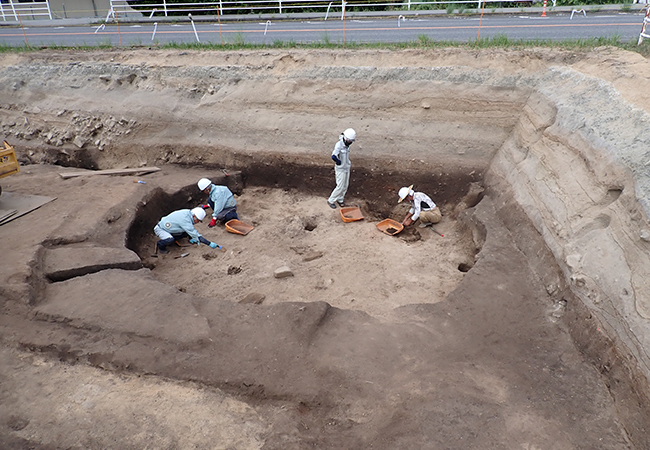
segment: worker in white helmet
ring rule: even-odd
[[[356,133],[354,129],[348,128],[340,135],[332,153],[331,159],[335,162],[335,172],[336,186],[328,199],[328,205],[335,210],[337,202],[340,207],[345,206],[344,202],[344,198],[349,186],[350,171],[351,163],[349,156],[350,145],[356,140]]]
[[[194,225],[201,221],[205,218],[206,214],[203,208],[199,207],[192,209],[183,209],[175,211],[164,217],[160,221],[154,228],[154,232],[160,239],[157,243],[157,250],[164,254],[168,252],[166,247],[174,242],[175,240],[186,236],[190,238],[190,243],[200,245],[202,243],[214,248],[222,248],[221,246],[204,238],[196,229]]]
[[[403,187],[398,191],[399,198],[398,203],[400,203],[406,199],[412,204],[411,208],[402,222],[403,226],[409,226],[419,219],[421,228],[422,227],[440,222],[442,218],[442,215],[439,209],[429,196],[428,196],[422,192],[416,192],[412,189],[413,185],[407,187]]]
[[[236,208],[237,203],[231,191],[225,186],[212,184],[211,180],[202,177],[197,183],[199,190],[209,195],[208,202],[208,206],[213,210],[212,219],[207,227],[213,228],[216,224],[218,220],[223,223],[233,219],[238,219]]]

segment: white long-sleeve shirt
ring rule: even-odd
[[[428,211],[436,208],[436,204],[425,194],[421,192],[414,192],[413,197],[412,206],[409,212],[412,214],[411,220],[415,221],[419,218],[421,211]]]
[[[351,166],[351,162],[349,158],[349,146],[345,145],[343,135],[341,135],[338,142],[335,145],[332,155],[337,157],[341,161],[341,165],[336,165],[335,167],[340,170],[349,170]]]

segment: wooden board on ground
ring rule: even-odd
[[[114,169],[99,170],[97,171],[87,170],[75,172],[60,173],[60,175],[63,179],[67,179],[75,177],[83,176],[106,175],[119,175],[138,174],[142,174],[160,171],[161,169],[157,167],[142,167],[140,168]]]
[[[17,210],[15,209],[11,210],[0,210],[0,224],[5,220],[7,219],[16,213],[17,213]]]
[[[4,216],[0,220],[0,225],[7,223],[40,207],[45,204],[50,202],[56,199],[56,197],[50,197],[34,195],[26,195],[9,192],[3,192],[0,198],[0,208],[0,212],[15,211],[15,213]]]

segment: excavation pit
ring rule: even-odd
[[[57,196],[57,201],[3,227],[2,320],[3,399],[10,407],[0,412],[0,441],[19,447],[170,447],[214,448],[214,443],[236,449],[367,448],[585,448],[603,450],[649,449],[647,392],[648,254],[647,188],[644,176],[649,100],[637,81],[647,78],[648,64],[642,57],[606,47],[585,53],[535,49],[516,51],[425,48],[405,51],[276,49],[237,52],[147,51],[6,55],[0,73],[2,131],[20,153],[21,174],[2,181],[8,191]],[[256,229],[243,237],[200,223],[199,230],[228,249],[224,254],[204,246],[172,247],[170,254],[153,258],[153,224],[171,210],[194,207],[205,201],[195,182],[205,175],[237,193],[240,217]],[[357,130],[347,204],[360,204],[366,220],[346,224],[325,202],[335,182],[331,152],[340,132],[351,125]],[[401,222],[405,212],[396,202],[396,190],[413,184],[439,202],[444,218],[434,231],[410,227],[393,237],[377,231],[375,224],[388,217]],[[136,183],[129,177],[86,177],[62,181],[63,165],[97,169],[158,165],[162,170]]]
[[[239,219],[254,226],[255,232],[242,236],[230,233],[223,224],[209,229],[205,221],[195,227],[205,238],[226,248],[225,254],[218,254],[207,246],[169,247],[170,254],[151,256],[157,238],[152,231],[152,210],[165,215],[165,206],[171,213],[174,198],[185,199],[190,186],[170,195],[159,192],[146,201],[146,207],[139,208],[128,241],[157,278],[187,293],[210,300],[239,302],[253,292],[265,295],[264,305],[285,302],[325,302],[337,308],[360,310],[377,317],[388,315],[396,308],[412,303],[415,296],[428,305],[443,301],[459,284],[464,274],[456,268],[467,261],[474,262],[478,249],[467,226],[457,222],[454,216],[445,216],[440,226],[448,237],[443,240],[428,230],[423,234],[416,224],[403,233],[404,238],[389,239],[377,231],[387,220],[380,221],[364,199],[351,197],[354,202],[362,205],[367,220],[353,223],[341,222],[338,210],[329,209],[325,201],[327,196],[303,191],[250,186],[243,189],[237,197]],[[409,204],[379,204],[379,210],[390,210],[395,218],[401,220],[409,210]],[[289,280],[277,280],[273,271],[282,266],[290,267],[294,276]],[[194,197],[194,201],[174,208],[191,208],[204,200]],[[241,267],[236,276],[226,277],[232,266]],[[373,191],[370,185],[355,186],[359,191]],[[400,222],[389,219],[391,226],[402,228]],[[189,256],[179,260],[175,257],[189,251]],[[250,177],[244,168],[242,178]],[[208,254],[211,258],[207,265],[204,258]],[[318,259],[309,257],[318,253]],[[443,212],[447,207],[441,203]]]

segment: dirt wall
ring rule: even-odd
[[[502,219],[513,229],[521,229],[522,221],[530,220],[544,243],[544,248],[534,246],[536,236],[517,233],[518,245],[532,260],[553,301],[560,308],[568,305],[570,332],[578,344],[592,359],[601,372],[610,378],[613,393],[621,388],[620,379],[629,380],[627,391],[614,394],[623,401],[647,410],[650,336],[648,332],[648,269],[650,265],[647,215],[638,197],[634,174],[616,153],[617,148],[606,144],[604,139],[594,139],[594,129],[587,127],[591,133],[569,126],[561,117],[576,117],[575,104],[557,98],[535,93],[523,109],[521,119],[492,162],[487,177],[488,193],[498,199]],[[561,274],[552,272],[553,262],[560,268]],[[585,118],[587,122],[598,116],[594,114]],[[646,401],[628,401],[637,396]],[[622,110],[625,105],[612,105]],[[547,248],[552,254],[545,256]]]
[[[59,197],[22,220],[2,226],[7,237],[0,271],[1,329],[8,363],[0,371],[11,383],[0,393],[14,409],[0,413],[0,439],[25,439],[25,445],[102,448],[117,438],[123,448],[139,448],[151,437],[159,448],[185,448],[200,439],[199,448],[210,448],[216,426],[205,425],[198,434],[185,427],[186,412],[208,425],[212,411],[182,407],[160,427],[156,402],[145,402],[140,414],[151,435],[137,434],[131,409],[107,417],[105,410],[88,408],[89,400],[106,405],[139,404],[142,390],[174,395],[169,379],[194,392],[212,388],[257,410],[256,426],[246,433],[231,423],[225,429],[237,448],[371,447],[376,448],[579,448],[622,449],[647,448],[645,295],[646,180],[643,176],[650,97],[637,88],[648,72],[645,59],[609,48],[582,53],[536,49],[521,51],[442,50],[358,51],[279,50],[232,52],[141,51],[43,52],[0,56],[0,128],[17,150],[26,170],[7,180],[8,191]],[[239,211],[257,227],[246,239],[203,224],[201,231],[230,250],[222,255],[205,246],[174,250],[164,263],[132,264],[156,243],[150,227],[167,209],[193,205],[200,200],[195,180],[207,175],[227,184],[224,168],[241,188]],[[405,216],[394,198],[399,187],[413,183],[436,199],[443,212],[444,239],[429,230],[413,229],[396,239],[379,233],[372,222],[386,215]],[[349,199],[360,202],[368,221],[349,225],[324,203],[333,181],[330,153],[339,133],[350,125],[357,129]],[[85,177],[63,180],[51,164],[97,169],[162,165],[142,184],[118,177]],[[127,377],[113,382],[124,395],[105,403],[102,377],[88,367]],[[220,416],[245,425],[252,411],[233,401]],[[58,397],[50,380],[67,379],[67,366],[84,379]],[[272,270],[290,262],[295,276],[276,280]],[[78,420],[61,424],[62,415],[52,405],[73,412]],[[236,444],[237,436],[248,437],[247,445]],[[151,376],[151,386],[134,377]]]

